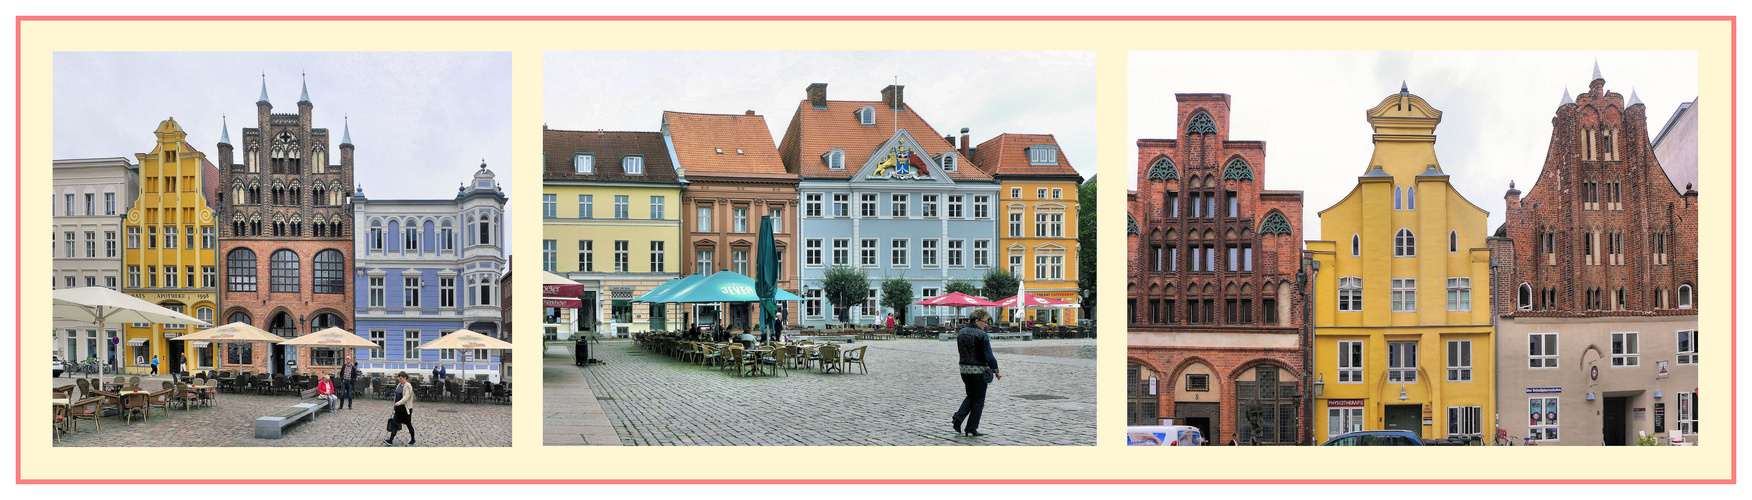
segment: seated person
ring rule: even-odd
[[[317,391],[319,397],[326,397],[329,401],[329,411],[333,412],[337,410],[338,399],[335,390],[334,383],[331,376],[324,376],[318,380]]]

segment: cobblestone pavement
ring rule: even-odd
[[[730,372],[687,363],[640,349],[627,340],[609,340],[592,349],[592,355],[607,364],[568,368],[580,370],[624,445],[1094,445],[1096,377],[1093,339],[997,341],[993,345],[1005,378],[990,384],[980,437],[958,436],[950,427],[950,418],[965,393],[957,372],[954,342],[933,340],[899,339],[854,343],[851,347],[868,346],[869,373],[824,374],[796,369],[773,377],[738,377]],[[544,399],[566,392],[565,386],[544,385]]]
[[[299,400],[296,396],[266,396],[228,393],[219,395],[217,407],[194,407],[186,411],[176,404],[167,412],[154,408],[143,423],[137,416],[131,424],[117,417],[101,417],[101,432],[87,422],[80,422],[79,430],[65,435],[56,446],[217,447],[307,447],[330,446],[384,447],[382,440],[388,436],[385,424],[393,410],[389,401],[370,395],[353,403],[353,409],[319,414],[314,421],[308,420],[290,427],[281,439],[255,439],[253,423],[255,418],[285,409]],[[493,447],[510,446],[512,442],[512,405],[415,402],[413,420],[418,437],[417,447]],[[142,387],[157,387],[169,377],[144,377]],[[407,435],[405,430],[397,437],[395,447],[406,447]],[[54,386],[73,384],[70,378],[54,378]]]

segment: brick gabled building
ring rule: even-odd
[[[219,260],[223,278],[219,302],[224,308],[216,323],[245,322],[287,338],[333,327],[353,329],[353,291],[348,279],[353,273],[353,221],[346,201],[354,186],[354,148],[345,129],[338,145],[340,163],[330,163],[333,138],[328,129],[314,127],[314,113],[306,86],[294,114],[274,113],[264,81],[256,112],[257,128],[242,128],[242,140],[234,146],[225,130],[219,143]],[[229,343],[218,352],[222,369],[287,372],[293,359],[308,359],[308,349]],[[243,152],[243,163],[232,162],[238,148]]]
[[[1694,441],[1696,433],[1698,243],[1696,190],[1678,191],[1650,147],[1646,108],[1633,92],[1629,98],[1607,90],[1597,67],[1587,92],[1570,99],[1567,91],[1553,118],[1550,144],[1543,169],[1525,195],[1512,186],[1505,196],[1506,218],[1489,242],[1493,252],[1493,307],[1498,317],[1498,404],[1504,418],[1498,425],[1514,435],[1526,434],[1551,445],[1633,445],[1638,432],[1681,434]]]
[[[1229,139],[1230,96],[1223,94],[1177,94],[1178,139],[1139,139],[1137,192],[1128,194],[1128,425],[1152,425],[1169,417],[1201,428],[1206,438],[1214,443],[1307,444],[1303,403],[1306,353],[1303,298],[1300,292],[1302,192],[1265,189],[1265,143]]]

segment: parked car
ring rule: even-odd
[[[1205,444],[1205,440],[1197,427],[1181,425],[1160,425],[1156,426],[1131,426],[1127,428],[1127,446],[1201,446]]]
[[[1348,433],[1335,437],[1327,442],[1322,446],[1422,446],[1426,443],[1414,432],[1403,430],[1374,430]]]
[[[58,378],[64,371],[64,364],[58,355],[52,355],[52,361],[53,377]]]

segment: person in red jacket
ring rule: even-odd
[[[330,413],[337,410],[338,399],[335,393],[335,387],[331,376],[325,376],[318,380],[317,391],[319,396],[327,398],[329,402]]]

